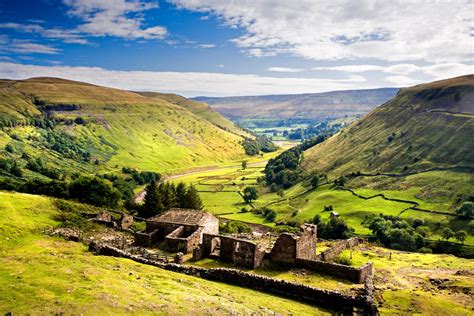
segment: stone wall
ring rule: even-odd
[[[316,259],[317,230],[316,225],[309,224],[305,224],[300,227],[300,231],[297,235],[288,233],[284,233],[280,234],[268,256],[269,260],[280,263],[295,263],[298,258],[312,260]]]
[[[160,239],[161,232],[158,229],[147,233],[144,233],[138,232],[134,234],[134,244],[138,246],[142,246],[145,247],[158,242]]]
[[[200,242],[203,228],[201,227],[197,228],[195,231],[191,231],[184,226],[180,226],[172,232],[165,237],[164,244],[165,250],[172,252],[178,252],[189,253],[193,251],[197,247],[198,247]]]
[[[345,240],[338,241],[335,245],[320,254],[320,260],[325,261],[331,262],[332,261],[341,253],[345,250],[348,249],[352,248],[359,244],[361,240],[360,238],[355,237]]]
[[[296,258],[300,259],[304,259],[313,260],[316,258],[317,231],[316,225],[308,224],[303,224],[300,228],[300,233],[299,231],[296,247]]]
[[[352,282],[361,284],[365,282],[369,276],[373,275],[373,263],[368,263],[358,268],[353,267],[339,264],[320,261],[309,260],[303,259],[297,259],[293,267],[302,268],[339,278],[351,281]]]
[[[348,314],[352,314],[354,308],[361,310],[364,315],[378,315],[377,307],[371,298],[364,295],[351,295],[342,293],[337,291],[320,289],[297,283],[267,277],[253,274],[233,269],[208,269],[197,267],[185,266],[177,264],[168,264],[145,259],[141,257],[132,255],[124,251],[108,246],[102,246],[91,243],[90,250],[102,255],[128,258],[144,264],[147,264],[175,272],[201,277],[208,280],[217,281],[257,290],[312,303],[322,307],[329,308],[338,313]]]
[[[258,248],[256,244],[250,241],[226,236],[209,234],[203,234],[202,250],[201,257],[212,257],[234,263],[234,264],[249,268],[254,268],[260,265],[264,255],[264,250]]]

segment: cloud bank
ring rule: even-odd
[[[393,61],[425,61],[434,63],[447,62],[464,62],[473,60],[472,41],[473,31],[472,0],[444,1],[408,0],[375,1],[371,0],[334,0],[330,1],[306,0],[291,1],[285,0],[258,1],[252,0],[172,0],[174,4],[180,8],[218,16],[227,26],[243,28],[246,33],[232,41],[249,54],[257,57],[288,53],[314,60],[335,60],[359,58]]]
[[[17,79],[25,79],[33,77],[58,77],[128,90],[168,92],[182,94],[189,97],[200,95],[216,96],[282,94],[297,93],[320,92],[335,90],[370,88],[367,84],[366,80],[363,76],[352,75],[342,79],[308,78],[295,78],[289,77],[281,78],[252,75],[229,74],[197,72],[163,72],[141,71],[117,71],[94,67],[45,66],[29,65],[5,62],[0,62],[0,78]]]

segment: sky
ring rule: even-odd
[[[474,73],[474,0],[402,0],[379,1],[373,0],[170,0],[1,0],[0,5],[0,78],[17,79],[45,76],[59,77],[129,90],[169,92],[188,96],[216,96],[309,93],[338,90],[409,86],[421,83]]]

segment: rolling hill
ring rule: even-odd
[[[304,153],[303,168],[310,170],[314,169],[337,176],[353,172],[382,173],[409,173],[435,168],[465,167],[474,169],[474,143],[472,139],[474,132],[474,74],[420,85],[400,90],[396,97],[369,113],[363,118],[324,142],[311,148]]]
[[[306,94],[284,95],[248,96],[240,97],[197,97],[192,99],[198,101],[205,102],[225,116],[233,120],[250,119],[304,119],[321,120],[327,118],[338,118],[346,116],[354,116],[367,113],[371,110],[387,101],[397,93],[398,89],[394,88],[382,88],[384,89],[353,90]]]
[[[137,93],[55,78],[34,78],[25,80],[0,80],[0,155],[9,160],[24,164],[23,158],[34,157],[42,157],[49,163],[61,169],[65,168],[75,172],[91,172],[99,170],[117,170],[125,166],[146,170],[165,172],[212,164],[242,158],[245,154],[241,142],[245,133],[229,121],[210,109],[206,105],[175,95]]]

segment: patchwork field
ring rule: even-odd
[[[200,172],[173,178],[173,182],[177,183],[181,181],[188,184],[193,183],[197,187],[206,209],[224,218],[252,223],[274,226],[275,222],[268,222],[261,216],[251,212],[251,205],[245,204],[240,193],[246,186],[258,186],[260,197],[252,203],[254,207],[268,206],[277,212],[276,221],[293,221],[300,222],[309,221],[318,213],[324,221],[329,218],[331,212],[323,212],[324,206],[330,206],[360,235],[370,235],[370,231],[364,221],[368,217],[380,214],[398,216],[407,219],[422,218],[429,226],[434,227],[440,223],[446,225],[454,230],[465,229],[472,225],[472,220],[462,220],[455,216],[455,212],[451,206],[456,196],[435,193],[444,189],[438,185],[440,174],[445,178],[444,187],[468,182],[472,175],[447,171],[436,171],[410,176],[403,179],[356,179],[350,182],[349,186],[357,194],[370,199],[363,199],[353,195],[350,191],[333,189],[332,184],[321,184],[316,190],[312,190],[308,183],[302,182],[284,191],[282,197],[257,184],[257,178],[263,176],[263,166],[250,167],[244,170],[238,165],[231,168]],[[474,236],[469,233],[465,241],[466,245],[474,245]],[[434,240],[441,239],[441,229],[429,236]],[[407,209],[413,206],[413,202],[418,203],[419,210]],[[390,199],[406,200],[408,202],[396,201]],[[242,208],[246,208],[250,212],[242,212]],[[431,187],[425,184],[432,180]],[[380,196],[372,197],[383,193],[385,198]],[[439,211],[441,214],[429,211]],[[464,189],[469,191],[469,186]]]

